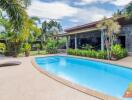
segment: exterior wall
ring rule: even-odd
[[[125,48],[129,51],[127,52],[132,52],[132,24],[128,25],[126,25],[122,27],[120,36],[125,36]],[[80,33],[76,33],[77,39],[77,46],[81,44],[80,43],[79,41],[81,41],[81,39],[89,38],[93,39],[97,37],[100,37],[101,39],[101,32],[99,30],[97,31],[98,30],[94,31],[96,30],[92,31],[84,32]],[[70,37],[70,41],[69,45],[72,44],[73,44],[73,47],[75,47],[75,34],[71,34]]]
[[[101,47],[101,31],[92,31],[94,32],[90,32],[78,33],[76,34],[76,38],[77,42],[76,40],[77,47],[76,45],[77,48],[81,48],[83,45],[89,44],[96,48],[101,49],[100,45]],[[69,47],[71,48],[75,48],[75,39],[75,35],[70,35],[70,43]]]
[[[128,52],[132,52],[132,25],[126,25],[125,27],[124,25],[121,31],[121,35],[125,35],[126,37],[126,50],[127,48]]]

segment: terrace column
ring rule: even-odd
[[[70,36],[66,36],[66,50],[70,49],[69,48],[69,40]]]
[[[104,31],[105,30],[101,29],[101,49],[103,52],[104,48]]]
[[[75,34],[75,49],[77,49],[77,34]]]

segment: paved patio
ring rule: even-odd
[[[20,58],[16,59],[14,58],[0,59],[0,63],[3,62],[7,61],[16,60],[22,61],[22,63],[20,66],[2,67],[0,69],[0,100],[99,100],[96,98],[80,92],[64,85],[42,74],[32,66],[31,61],[32,57],[28,57],[30,58]]]
[[[31,61],[31,59],[34,57],[22,58],[5,58],[3,60],[1,56],[0,59],[0,63],[13,60],[21,61],[23,63],[19,66],[3,67],[0,68],[0,100],[99,100],[96,98],[80,92],[64,85],[42,74],[32,66]],[[132,67],[132,57],[127,57],[127,58],[117,61],[113,61],[110,63],[115,63],[117,64],[124,65]]]

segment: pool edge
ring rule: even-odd
[[[41,68],[40,68],[38,64],[36,64],[35,59],[37,57],[34,57],[31,61],[32,64],[35,69],[36,69],[41,73],[49,77],[50,78],[51,78],[60,83],[71,88],[79,91],[88,95],[95,97],[99,99],[106,100],[120,100],[118,98],[107,95],[96,91],[82,86],[76,84],[71,82],[72,81],[69,81],[58,76],[50,73],[47,71]],[[58,56],[56,55],[47,55],[43,57],[54,56]],[[60,56],[66,56],[64,55],[57,55]],[[69,56],[72,57],[76,57],[74,56]],[[89,58],[85,58],[83,59],[87,59]],[[82,57],[77,57],[80,58]]]

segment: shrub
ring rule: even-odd
[[[91,45],[87,44],[85,45],[84,46],[83,44],[82,49],[87,50],[91,50],[93,47]]]
[[[112,54],[112,58],[113,57],[117,59],[120,59],[126,57],[127,55],[127,50],[121,47],[121,45],[117,44],[115,45],[113,45],[111,50]]]
[[[73,55],[81,56],[94,58],[105,59],[106,59],[106,55],[107,55],[105,51],[101,51],[89,50],[81,50],[77,49],[77,50],[72,49],[68,49],[67,52],[68,54]]]
[[[27,43],[25,43],[24,46],[25,56],[29,56],[30,55],[31,45]]]
[[[47,53],[52,54],[59,52],[57,51],[58,47],[57,41],[50,39],[49,39],[46,44],[46,51]]]
[[[73,55],[81,56],[94,58],[103,59],[107,59],[107,53],[108,52],[104,51],[99,50],[101,51],[89,50],[85,50],[75,49],[77,50],[73,49],[68,49],[67,52],[68,54]],[[127,56],[127,50],[123,48],[119,45],[115,45],[111,47],[113,48],[112,49],[111,52],[113,57],[117,59],[119,59],[123,58]]]
[[[6,47],[7,46],[3,43],[0,43],[0,51],[2,54],[5,53]]]
[[[24,46],[24,51],[30,51],[31,49],[31,45],[29,43],[25,43]]]
[[[39,55],[41,46],[40,44],[36,44],[36,47]]]
[[[106,51],[100,51],[102,50],[98,51],[96,57],[100,59],[106,59],[107,57],[107,55]]]

